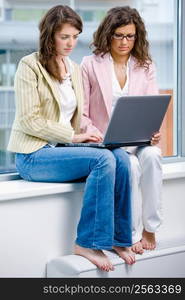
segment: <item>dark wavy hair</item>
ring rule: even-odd
[[[121,7],[117,7],[110,9],[96,31],[93,36],[93,41],[91,45],[94,49],[93,52],[94,54],[103,56],[110,51],[111,45],[111,40],[113,35],[118,27],[123,26],[130,24],[135,24],[136,28],[136,38],[134,46],[131,52],[132,56],[136,58],[138,66],[143,66],[147,68],[152,61],[151,57],[149,53],[149,44],[146,38],[147,34],[144,23],[142,19],[137,10],[128,6]]]
[[[60,81],[62,80],[60,74],[58,65],[55,58],[56,56],[56,52],[54,38],[55,33],[61,29],[63,24],[67,23],[75,27],[81,33],[83,28],[82,21],[79,15],[73,10],[68,6],[59,5],[50,9],[44,16],[40,22],[39,27],[40,32],[39,45],[39,60],[42,65],[52,76]]]

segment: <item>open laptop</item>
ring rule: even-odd
[[[110,120],[103,140],[101,143],[71,143],[59,144],[56,146],[79,147],[91,147],[106,148],[110,149],[127,146],[134,146],[149,145],[151,140],[152,135],[159,130],[163,120],[168,107],[170,101],[171,95],[167,94],[160,95],[131,96],[125,96],[118,99],[117,101]]]

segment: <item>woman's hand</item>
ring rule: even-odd
[[[151,145],[156,145],[160,142],[161,138],[161,133],[159,132],[155,133],[154,133],[151,140]]]
[[[102,136],[98,133],[94,132],[96,133],[88,133],[78,134],[74,135],[72,142],[74,143],[89,142],[93,142],[98,143],[102,141]]]

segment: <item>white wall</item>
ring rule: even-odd
[[[0,266],[0,277],[45,277],[46,263],[53,258],[63,255],[71,254],[76,233],[76,227],[78,222],[82,200],[82,191],[63,193],[53,195],[33,197],[14,200],[4,201],[0,202]],[[163,208],[164,222],[157,235],[159,242],[166,246],[178,244],[178,240],[185,240],[185,220],[184,216],[185,206],[185,178],[172,179],[164,180],[163,197]]]
[[[0,267],[0,277],[45,277],[45,268],[47,261],[54,257],[67,254],[72,252],[72,248],[75,237],[75,229],[79,215],[82,195],[83,194],[79,192],[74,193],[68,193],[29,198],[25,199],[20,199],[9,201],[0,202]]]

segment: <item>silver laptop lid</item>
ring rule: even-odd
[[[157,95],[135,96],[127,96],[119,98],[117,101],[109,123],[104,139],[103,143],[108,144],[117,143],[125,145],[137,145],[143,142],[149,142],[151,139],[153,133],[159,131],[160,127],[165,115],[168,106],[170,101],[171,95],[164,94],[162,95]]]

